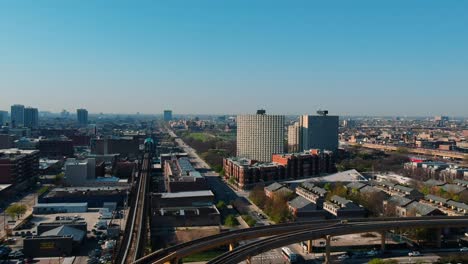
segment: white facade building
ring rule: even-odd
[[[239,157],[246,158],[263,162],[270,162],[274,153],[284,153],[284,131],[285,117],[281,115],[266,115],[264,111],[260,111],[255,115],[241,115],[237,116],[237,156]]]
[[[300,127],[298,122],[296,122],[292,125],[288,126],[288,152],[291,153],[296,153],[300,151]]]
[[[75,186],[83,185],[88,181],[96,179],[95,173],[96,167],[96,163],[94,158],[90,158],[83,160],[79,160],[72,158],[68,158],[65,164],[65,181],[68,185]]]

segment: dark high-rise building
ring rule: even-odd
[[[41,139],[38,144],[38,148],[40,152],[41,157],[58,158],[58,157],[63,158],[64,156],[69,157],[73,156],[74,152],[73,141],[65,137],[58,137],[60,138]]]
[[[318,149],[336,151],[338,148],[338,140],[339,118],[338,116],[328,116],[328,111],[317,111],[318,115],[304,115],[300,117],[299,125],[300,127],[300,142],[299,144],[302,150]]]
[[[9,112],[0,110],[0,126],[5,125],[7,121],[8,117],[8,113]]]
[[[164,110],[164,121],[171,121],[172,119],[172,110]]]
[[[37,128],[38,126],[39,119],[38,110],[37,108],[27,107],[25,108],[24,109],[24,126],[30,128]]]
[[[88,121],[88,111],[85,109],[77,109],[77,120],[79,125],[87,125]]]
[[[15,104],[17,105],[11,105],[11,126],[14,127],[23,126],[24,122],[24,105]]]

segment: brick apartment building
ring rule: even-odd
[[[74,153],[73,141],[65,137],[60,137],[58,138],[41,139],[38,144],[38,148],[40,152],[41,157],[49,157],[53,158],[64,157],[72,157]]]
[[[260,182],[265,183],[289,179],[295,179],[320,175],[322,173],[330,173],[335,172],[334,160],[332,152],[307,151],[307,152],[291,154],[276,154],[272,155],[273,162],[269,163],[260,163],[252,160],[239,158],[227,158],[223,159],[223,166],[225,173],[225,177],[234,179],[238,188],[243,189],[250,188]]]
[[[20,189],[29,185],[29,184],[34,182],[35,177],[40,176],[38,175],[39,169],[39,151],[35,150],[6,149],[5,149],[0,149],[0,184],[11,184]]]

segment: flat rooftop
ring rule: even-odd
[[[288,181],[284,181],[287,183],[292,183],[313,182],[366,182],[369,180],[360,173],[354,169],[351,170],[349,170],[325,176],[319,177],[312,177],[298,180]]]
[[[195,191],[183,192],[165,193],[161,193],[161,197],[164,199],[178,198],[193,197],[212,196],[214,196],[213,192],[210,190],[202,190],[200,191]]]

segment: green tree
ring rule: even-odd
[[[408,154],[409,152],[409,150],[407,148],[403,147],[398,147],[396,150],[397,153],[402,154]]]
[[[391,259],[389,260],[384,260],[377,258],[375,258],[371,260],[367,263],[370,264],[398,264],[398,261],[396,260]]]
[[[256,185],[252,190],[249,195],[249,199],[255,204],[259,207],[263,209],[264,208],[266,204],[268,199],[265,194],[264,191],[263,187],[260,185]]]
[[[49,186],[44,186],[40,188],[37,192],[38,195],[42,195],[43,194],[49,190]]]
[[[64,173],[63,172],[58,174],[57,174],[54,179],[54,184],[57,185],[61,185],[63,182],[64,177]]]
[[[430,192],[429,188],[427,187],[429,186],[425,186],[423,187],[422,187],[421,191],[424,195],[428,195]]]
[[[224,201],[222,200],[220,200],[216,205],[216,206],[218,210],[222,210],[226,208],[226,205]]]
[[[236,182],[234,178],[235,177],[230,177],[228,181],[229,184],[234,185],[236,184]]]
[[[235,216],[231,214],[232,215],[228,215],[225,220],[224,225],[231,227],[238,226],[239,224],[239,223]]]
[[[371,260],[367,263],[370,264],[382,264],[385,262],[381,259],[375,258]]]
[[[249,215],[242,215],[243,220],[251,227],[255,226],[256,222],[256,220]]]
[[[20,204],[12,204],[5,210],[6,214],[8,214],[10,217],[19,219],[20,217],[26,213],[27,209],[28,208],[24,205]]]

